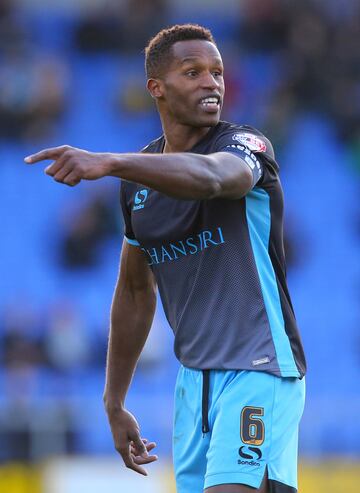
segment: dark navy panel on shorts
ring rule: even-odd
[[[189,152],[204,154],[227,151],[239,155],[253,171],[254,187],[243,199],[181,200],[175,199],[135,183],[122,182],[121,201],[125,224],[125,235],[128,242],[139,246],[143,251],[156,278],[167,319],[175,334],[175,354],[184,366],[200,369],[237,369],[265,371],[280,376],[302,376],[305,372],[305,359],[286,283],[283,244],[283,195],[271,144],[261,133],[252,127],[220,122]],[[162,152],[165,138],[161,137],[142,150],[149,153]]]

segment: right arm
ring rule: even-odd
[[[145,343],[152,324],[156,303],[156,285],[154,277],[140,248],[130,245],[124,241],[121,257],[120,271],[113,298],[111,310],[111,320],[106,369],[106,379],[104,395],[104,402],[114,440],[115,447],[121,455],[126,466],[146,476],[146,472],[140,465],[156,460],[156,456],[148,456],[147,451],[155,447],[151,443],[145,446],[140,436],[140,430],[135,418],[125,409],[125,398],[129,387],[140,355]]]

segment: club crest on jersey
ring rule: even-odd
[[[232,139],[239,142],[247,147],[252,151],[259,152],[266,152],[266,146],[265,142],[258,137],[250,133],[238,133],[233,135]]]
[[[148,196],[148,191],[147,189],[144,189],[137,191],[134,198],[134,205],[132,209],[134,211],[144,208],[144,203],[146,200]]]

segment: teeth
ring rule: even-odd
[[[201,100],[202,104],[208,104],[206,103],[213,104],[218,104],[218,99],[215,97],[208,97],[210,98],[205,98]]]

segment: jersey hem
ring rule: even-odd
[[[186,364],[180,361],[180,362],[184,367],[189,369],[201,371],[207,369],[213,370],[232,371],[250,371],[268,373],[272,374],[279,377],[295,377],[299,378],[305,375],[301,373],[297,370],[299,369],[290,368],[286,370],[282,370],[282,371],[278,368],[268,368],[256,369],[252,367],[224,368],[226,367],[198,367]]]

